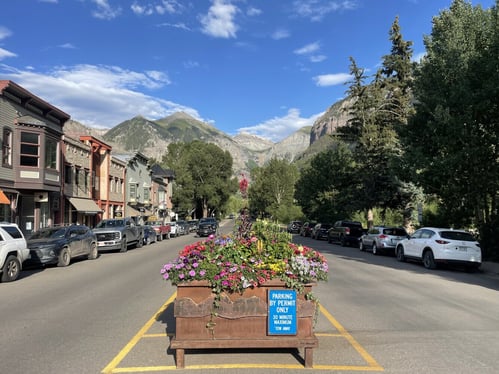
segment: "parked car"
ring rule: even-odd
[[[135,220],[131,217],[125,217],[127,218],[105,219],[99,222],[93,230],[97,237],[98,246],[100,251],[107,250],[118,250],[121,252],[126,252],[129,246],[133,245],[137,248],[141,248],[143,244],[144,230],[143,226],[137,224]]]
[[[207,218],[202,218],[200,219],[198,224],[197,235],[201,237],[212,235],[212,234],[215,235],[217,231],[218,227],[218,223],[216,219],[212,217],[205,217]]]
[[[300,236],[307,237],[311,237],[311,234],[313,229],[316,224],[316,222],[315,222],[309,221],[311,222],[305,222],[302,226],[300,230]]]
[[[2,282],[10,282],[16,280],[22,270],[23,264],[29,257],[29,250],[27,246],[26,240],[16,223],[4,223],[0,223],[0,274]]]
[[[327,241],[330,243],[339,242],[343,246],[351,245],[358,248],[360,238],[364,233],[364,231],[361,223],[357,221],[344,220],[340,220],[335,222],[332,227],[328,231]]]
[[[179,231],[178,226],[176,221],[171,221],[173,222],[169,222],[170,228],[170,237],[178,237],[179,235]]]
[[[57,264],[57,266],[64,267],[69,265],[72,259],[84,256],[90,259],[96,259],[98,255],[97,241],[96,236],[92,230],[85,225],[77,225],[73,224],[67,226],[44,228],[33,233],[27,240],[27,245],[30,251],[30,255],[29,264],[36,265]]]
[[[163,220],[157,219],[148,219],[144,224],[144,226],[148,226],[153,228],[156,233],[156,239],[157,241],[161,241],[164,239],[169,239],[170,237],[170,233],[171,229],[169,224],[162,221]],[[144,240],[145,238],[145,232],[144,234]]]
[[[157,240],[158,235],[155,229],[150,225],[145,225],[144,228],[144,237],[143,241],[144,245],[149,245],[155,243],[158,239]]]
[[[187,235],[189,232],[189,226],[186,220],[179,220],[175,222],[177,222],[177,226],[178,234],[181,235]]]
[[[472,234],[464,230],[459,230],[448,228],[442,228],[424,227],[414,232],[410,237],[399,242],[396,247],[396,256],[398,261],[404,261],[408,259],[422,262],[425,268],[430,269],[435,269],[439,263],[444,263],[464,265],[467,269],[472,271],[478,269],[481,265],[482,258],[480,245]]]
[[[360,238],[359,247],[361,251],[367,250],[371,250],[374,255],[381,253],[386,253],[395,254],[395,250],[396,246],[401,240],[406,239],[408,235],[405,229],[400,227],[394,227],[374,226],[365,234]]]
[[[303,224],[303,222],[299,221],[291,221],[287,226],[287,231],[288,233],[299,234],[302,226]]]
[[[328,237],[328,231],[332,226],[332,224],[328,223],[317,223],[312,230],[311,237],[317,240],[327,239]]]
[[[192,220],[187,221],[187,222],[189,226],[189,232],[195,232],[197,231],[198,223],[199,221],[196,219]]]

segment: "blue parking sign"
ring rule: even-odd
[[[269,290],[268,297],[268,335],[297,335],[297,330],[296,312],[297,308],[297,295],[295,290]]]

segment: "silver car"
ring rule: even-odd
[[[407,238],[408,234],[404,228],[394,227],[374,226],[365,234],[360,238],[359,247],[361,251],[368,250],[372,251],[373,254],[376,255],[382,252],[386,254],[395,254],[395,248],[400,241]]]

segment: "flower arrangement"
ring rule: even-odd
[[[164,265],[161,270],[162,278],[174,285],[195,280],[204,280],[208,282],[215,296],[215,307],[222,292],[237,292],[242,293],[246,288],[257,287],[269,280],[276,279],[282,280],[288,287],[301,292],[305,284],[317,281],[326,281],[328,277],[328,265],[326,259],[317,251],[308,247],[291,243],[289,234],[282,231],[278,225],[264,221],[257,221],[252,224],[248,224],[248,217],[243,217],[237,226],[237,230],[230,236],[218,237],[210,236],[207,240],[201,241],[185,246],[176,259]]]

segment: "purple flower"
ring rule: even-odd
[[[170,274],[166,273],[163,275],[163,279],[168,280],[169,279],[169,275]]]
[[[199,273],[200,276],[204,276],[206,273],[206,271],[205,270],[201,270]]]
[[[190,270],[189,273],[190,276],[193,277],[197,274],[196,273],[194,270]]]
[[[196,262],[194,262],[192,265],[193,268],[196,268],[200,265]]]
[[[186,276],[182,273],[181,273],[178,275],[179,279],[184,279],[185,277]]]

